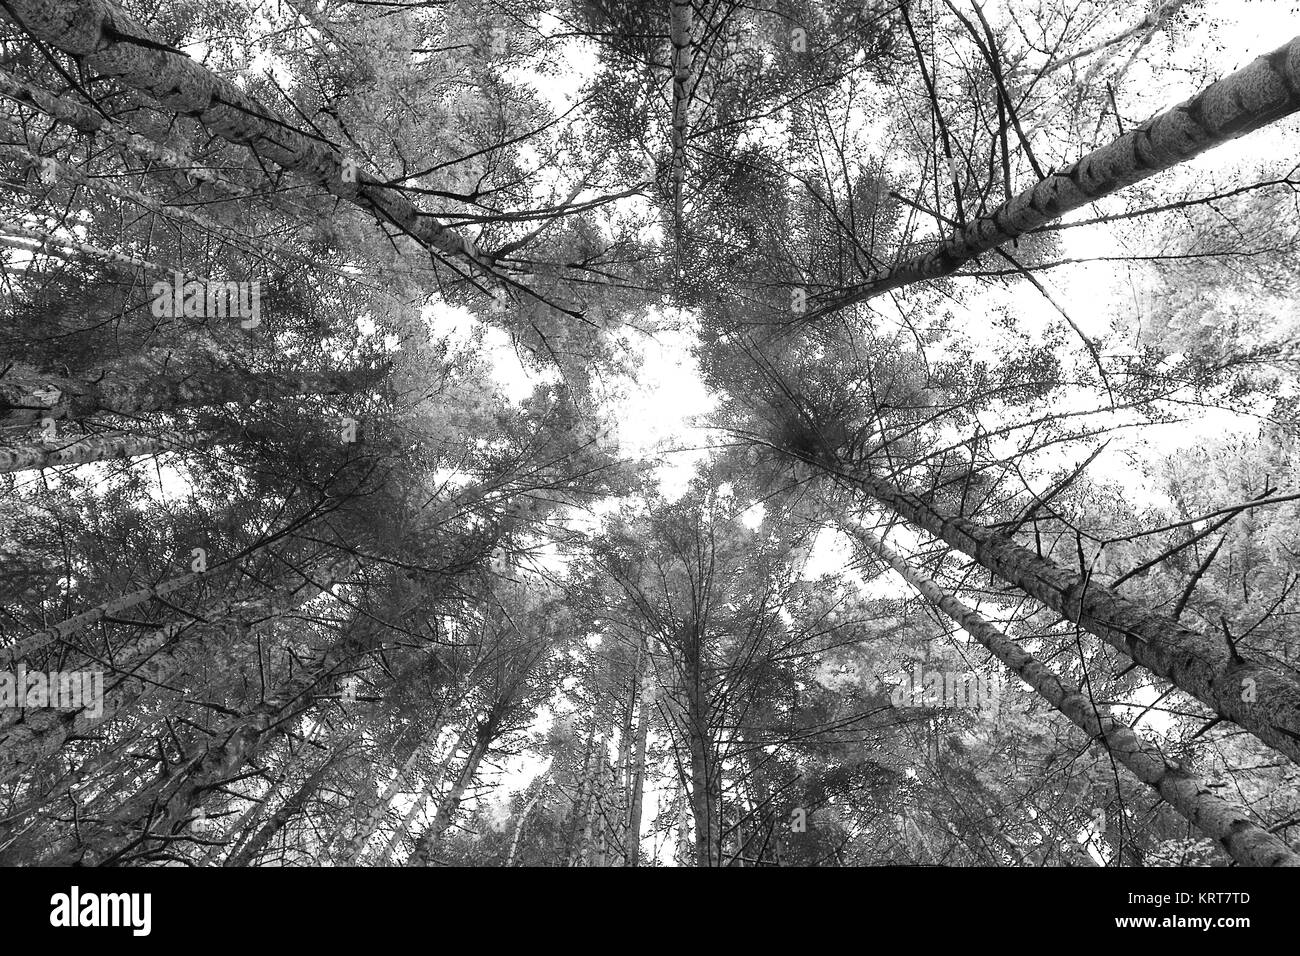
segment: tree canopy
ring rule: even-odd
[[[998,0],[555,0],[209,0],[4,0],[0,29],[0,863],[117,866],[1157,866],[1300,866],[1300,319],[1300,38],[1281,0]]]

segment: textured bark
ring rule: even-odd
[[[643,809],[647,742],[650,712],[650,705],[643,701],[638,708],[635,751],[632,759],[629,788],[630,794],[628,817],[625,840],[625,855],[628,866],[638,866],[640,858],[640,845]]]
[[[920,572],[868,530],[845,526],[865,547],[883,559],[913,587],[969,633],[1059,711],[1095,740],[1104,742],[1110,753],[1139,779],[1148,784],[1193,825],[1220,844],[1239,863],[1252,866],[1300,866],[1300,859],[1283,841],[1256,823],[1242,807],[1222,799],[1193,775],[1165,758],[1156,746],[1145,741],[1128,726],[1098,708],[1079,689],[1058,676],[975,611],[941,589],[932,579]]]
[[[1300,762],[1300,683],[1293,676],[1235,656],[1220,635],[1206,635],[1078,573],[1071,572],[998,534],[969,520],[944,514],[915,495],[901,491],[882,478],[856,474],[849,479],[889,509],[966,554],[998,578],[1017,587],[1203,703],[1288,757]]]
[[[221,439],[216,436],[199,436],[195,438],[180,435],[146,436],[112,433],[43,444],[32,443],[8,447],[0,446],[0,472],[13,472],[116,459],[128,459],[217,444]]]
[[[266,204],[290,215],[300,216],[307,212],[304,207],[272,192],[259,192],[228,181],[213,169],[202,164],[188,155],[132,131],[124,125],[92,108],[65,96],[58,95],[14,76],[0,68],[0,93],[17,103],[36,109],[50,119],[100,140],[106,140],[152,167],[161,166],[173,171],[188,182],[201,184],[226,199],[255,201]]]
[[[543,796],[550,780],[550,772],[549,768],[540,775],[536,785],[536,791],[523,808],[513,834],[509,850],[503,866],[507,867],[513,866],[521,839],[527,822],[530,815]]]
[[[50,118],[86,134],[93,134],[109,141],[146,161],[161,164],[185,174],[188,178],[227,190],[233,195],[244,197],[252,194],[224,183],[216,173],[201,166],[184,154],[164,146],[131,131],[91,108],[22,80],[0,69],[0,93],[15,102],[35,108]]]
[[[417,840],[413,851],[407,861],[407,866],[431,866],[435,861],[435,855],[463,800],[478,771],[479,766],[494,742],[497,731],[497,720],[491,712],[476,728],[474,744],[450,789],[440,801],[433,821]]]
[[[260,399],[270,400],[311,395],[350,394],[371,386],[378,377],[372,369],[344,371],[304,372],[268,372],[250,375],[208,373],[179,378],[146,380],[142,376],[106,373],[100,381],[56,376],[11,374],[0,382],[0,425],[30,425],[45,418],[81,420],[102,412],[132,416],[179,408],[235,403],[245,407]]]
[[[923,254],[907,260],[815,311],[820,316],[907,285],[949,275],[966,263],[1065,214],[1194,157],[1207,150],[1276,121],[1300,109],[1300,41],[1299,37],[1206,88],[1199,94],[1132,129],[1061,170],[1051,174],[982,217],[956,230],[950,237]]]
[[[686,176],[686,141],[688,133],[688,104],[692,89],[693,59],[693,8],[690,0],[672,0],[670,11],[670,37],[673,69],[671,135],[674,214],[676,227],[680,233],[683,217],[683,194]]]
[[[72,56],[89,75],[111,76],[157,100],[163,107],[179,115],[194,117],[216,136],[247,147],[262,160],[269,160],[369,212],[382,224],[397,226],[426,246],[488,275],[496,275],[493,262],[470,241],[431,216],[421,212],[400,193],[360,168],[351,180],[344,177],[345,157],[331,145],[301,133],[225,78],[219,77],[182,53],[172,51],[142,24],[108,0],[7,0],[3,12],[35,37]]]
[[[721,846],[719,775],[713,760],[709,722],[709,709],[700,657],[700,641],[697,636],[693,641],[694,646],[684,657],[684,674],[686,697],[683,722],[690,762],[689,801],[694,824],[696,865],[702,867],[719,866]]]

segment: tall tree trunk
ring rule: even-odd
[[[292,818],[302,811],[306,803],[317,791],[320,783],[337,758],[339,752],[335,752],[310,774],[290,797],[285,801],[244,845],[224,861],[223,867],[244,867],[249,865]]]
[[[378,828],[392,801],[404,783],[409,783],[409,776],[420,756],[436,742],[442,728],[440,724],[422,740],[416,740],[408,750],[404,763],[394,778],[380,795],[378,800],[360,829],[349,850],[349,865],[356,865],[368,843]],[[453,753],[459,745],[459,740],[453,747]]]
[[[507,868],[513,866],[524,830],[529,817],[535,807],[543,796],[550,779],[550,769],[548,768],[539,778],[535,792],[523,808],[513,834],[509,850],[504,864]]]
[[[435,861],[435,855],[446,832],[450,827],[467,791],[475,778],[481,763],[495,740],[497,729],[497,716],[494,709],[477,725],[474,744],[450,790],[440,801],[433,821],[416,842],[415,848],[407,862],[407,866],[431,866]]]
[[[631,761],[629,790],[630,794],[628,816],[625,841],[625,855],[628,866],[639,866],[644,792],[647,742],[650,713],[650,704],[642,698],[637,713],[635,750]]]
[[[254,834],[254,829],[278,796],[280,791],[288,782],[291,775],[303,764],[311,743],[324,726],[324,722],[317,722],[303,741],[303,745],[296,754],[287,753],[282,767],[262,798],[251,802],[250,807],[225,832],[226,840],[222,843],[214,843],[201,858],[200,865],[208,865],[217,859],[224,849],[226,860],[238,853],[244,844]],[[348,746],[351,741],[346,739],[337,749]]]
[[[688,132],[688,112],[693,80],[693,8],[691,0],[671,0],[670,15],[670,41],[672,49],[672,107],[671,130],[674,227],[680,248],[683,223],[683,196],[686,179],[686,143]]]
[[[1170,682],[1294,760],[1300,761],[1300,681],[1260,664],[1240,659],[1220,636],[1207,636],[1083,576],[1065,569],[1005,537],[966,519],[947,515],[915,495],[901,491],[882,478],[868,475],[843,475],[889,509],[967,555],[998,578],[1017,587]]]
[[[715,792],[720,787],[719,768],[714,765],[709,727],[709,710],[698,638],[693,638],[694,646],[685,656],[684,676],[687,696],[684,725],[690,762],[689,800],[695,831],[695,851],[696,865],[702,867],[718,866],[721,847],[720,794]]]
[[[1190,99],[1125,132],[1110,143],[1087,154],[1072,165],[1051,174],[987,214],[954,231],[953,235],[927,252],[899,264],[809,314],[824,315],[912,283],[947,276],[970,261],[1065,214],[1194,157],[1207,150],[1279,120],[1300,108],[1300,41],[1299,37],[1213,84]]]
[[[42,445],[33,443],[10,446],[0,446],[0,472],[14,472],[55,467],[65,465],[158,455],[171,451],[182,451],[216,445],[223,440],[221,436],[213,435],[184,436],[179,434],[144,436],[115,432],[53,442]]]
[[[12,374],[0,382],[0,425],[30,425],[45,419],[84,419],[101,412],[131,416],[179,408],[235,403],[245,407],[260,399],[272,400],[310,395],[352,394],[372,386],[379,376],[375,369],[362,369],[343,371],[277,371],[237,374],[209,371],[180,378],[148,380],[138,374],[108,373],[97,381],[58,376]]]
[[[497,276],[492,260],[477,249],[475,243],[414,206],[401,192],[387,187],[379,178],[345,163],[345,157],[331,145],[301,133],[243,91],[238,85],[209,71],[197,61],[172,50],[141,23],[108,0],[9,0],[2,11],[35,37],[70,55],[89,74],[115,77],[128,86],[147,93],[175,114],[194,117],[214,134],[233,143],[247,146],[256,156],[290,170],[372,214],[382,225],[394,225],[426,246],[490,276]]]
[[[1109,752],[1143,782],[1155,789],[1174,809],[1218,843],[1238,862],[1253,866],[1300,866],[1300,858],[1280,839],[1253,821],[1243,808],[1222,799],[1189,772],[1169,762],[1155,746],[1146,742],[1124,723],[1098,710],[1097,706],[1076,687],[1061,678],[973,610],[952,596],[868,531],[861,528],[846,528],[869,550],[883,559],[923,596],[950,617],[1052,705],[1095,740],[1104,742]]]

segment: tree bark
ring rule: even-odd
[[[337,752],[332,754],[306,778],[296,791],[286,800],[242,847],[223,862],[222,867],[244,867],[250,865],[286,823],[301,811],[310,797],[317,792],[318,786],[337,758]]]
[[[489,276],[499,277],[490,258],[482,254],[473,242],[414,206],[400,191],[386,187],[379,178],[346,163],[346,159],[334,146],[303,134],[226,79],[212,73],[195,60],[170,49],[137,20],[108,0],[8,0],[2,12],[32,35],[71,56],[88,75],[115,76],[126,85],[146,93],[175,114],[194,117],[215,135],[242,146],[369,212],[382,225],[395,225],[424,245]]]
[[[1300,108],[1300,36],[1205,89],[1197,95],[1130,130],[1063,169],[1049,175],[979,219],[974,220],[925,253],[905,261],[809,313],[807,318],[820,317],[910,284],[947,276],[977,257],[1077,209],[1222,144],[1281,119]]]
[[[886,507],[970,557],[996,577],[1015,586],[1173,684],[1293,760],[1300,761],[1300,681],[1268,667],[1239,658],[1220,636],[1208,636],[1082,575],[1067,570],[999,534],[963,518],[949,516],[913,494],[903,492],[884,479],[869,475],[839,473]]]
[[[497,723],[495,713],[489,713],[476,729],[474,745],[462,766],[452,787],[439,803],[434,820],[416,842],[415,848],[407,862],[407,866],[430,866],[446,832],[450,827],[456,813],[483,760],[495,740]]]
[[[331,567],[322,565],[307,573],[300,587],[250,601],[225,598],[206,610],[204,623],[196,624],[190,617],[167,624],[131,647],[131,656],[118,666],[125,676],[111,693],[105,687],[101,714],[93,717],[87,709],[72,712],[43,709],[21,712],[21,720],[0,728],[0,781],[7,780],[33,763],[52,755],[72,737],[85,735],[117,717],[170,682],[179,673],[183,673],[191,654],[203,649],[194,637],[213,625],[240,624],[247,626],[281,617],[324,592],[356,570],[357,560],[348,556]],[[187,640],[175,641],[176,635],[191,630]]]
[[[1142,739],[1124,723],[1101,711],[1076,687],[1062,679],[980,615],[948,593],[866,529],[845,527],[869,550],[884,560],[923,596],[951,618],[1059,711],[1095,740],[1103,741],[1111,754],[1144,783],[1152,787],[1187,820],[1218,843],[1239,863],[1252,866],[1300,866],[1300,858],[1281,840],[1257,824],[1242,807],[1222,799],[1190,773],[1165,758],[1158,748]]]
[[[35,374],[12,374],[0,382],[0,425],[32,425],[44,419],[85,419],[102,412],[130,416],[181,408],[236,403],[245,407],[260,399],[272,400],[310,395],[352,394],[373,385],[378,376],[374,369],[336,371],[272,371],[261,373],[228,374],[209,371],[180,378],[146,380],[142,375],[108,372],[99,380]]]
[[[170,451],[179,451],[218,444],[222,439],[218,436],[204,435],[191,438],[177,434],[161,436],[132,435],[120,432],[94,435],[43,445],[33,443],[6,447],[0,446],[0,472],[14,472],[117,459],[128,459],[146,456],[152,457]]]
[[[191,814],[214,788],[240,773],[292,716],[311,706],[317,689],[332,682],[340,671],[377,647],[378,637],[367,628],[335,643],[302,666],[273,696],[239,717],[228,720],[187,748],[184,758],[171,766],[169,775],[144,787],[100,819],[83,819],[72,841],[56,847],[44,865],[99,865],[115,863],[128,856],[145,858],[170,844],[169,840],[186,827]]]

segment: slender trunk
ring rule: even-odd
[[[636,744],[631,766],[630,799],[627,829],[625,841],[627,865],[634,867],[639,866],[645,775],[646,751],[650,712],[650,704],[643,699],[638,709],[636,729]]]
[[[1000,579],[1014,585],[1200,701],[1292,759],[1300,762],[1300,683],[1294,677],[1239,658],[1220,636],[1207,636],[1083,576],[1067,570],[1008,539],[967,519],[948,516],[913,494],[901,491],[879,477],[854,475],[850,479],[886,507],[969,556]]]
[[[957,229],[950,237],[923,254],[903,262],[815,311],[821,316],[907,285],[948,275],[975,258],[1079,208],[1238,137],[1279,120],[1300,108],[1300,41],[1299,37],[1206,88],[1201,93],[1137,126],[1001,204],[989,214]]]
[[[296,754],[287,754],[280,772],[260,800],[255,800],[233,825],[226,829],[224,842],[211,846],[201,859],[200,865],[209,865],[225,850],[226,860],[240,852],[244,843],[250,838],[265,813],[291,776],[304,761],[312,741],[324,726],[323,722],[317,722]]]
[[[212,435],[186,436],[175,434],[152,436],[133,435],[118,432],[89,436],[44,444],[27,444],[5,447],[0,445],[0,473],[49,468],[65,465],[159,455],[169,451],[182,451],[215,445],[223,440],[221,436]]]
[[[393,799],[403,784],[409,782],[409,776],[420,756],[436,743],[441,730],[441,724],[422,740],[418,740],[411,747],[401,768],[380,796],[352,844],[349,853],[349,863],[355,866],[366,846],[378,828]]]
[[[387,867],[401,840],[409,833],[412,822],[417,818],[427,804],[430,798],[437,794],[455,756],[468,739],[472,728],[467,725],[456,739],[451,748],[425,783],[417,799],[413,801],[411,806],[406,814],[394,829],[388,840],[380,859],[380,866]]]
[[[259,158],[272,161],[371,213],[382,224],[399,228],[423,244],[490,276],[496,276],[492,260],[477,250],[475,243],[418,209],[397,190],[387,188],[380,179],[350,164],[334,146],[303,134],[248,95],[236,84],[211,72],[194,59],[173,51],[146,27],[109,0],[8,0],[2,12],[35,37],[70,55],[87,74],[110,76],[155,98],[165,108],[179,115],[194,117],[216,136],[248,147]]]
[[[690,761],[689,796],[695,831],[696,866],[709,867],[718,865],[721,839],[719,818],[720,795],[715,792],[718,788],[718,768],[713,764],[708,721],[708,703],[705,691],[697,638],[694,652],[686,655],[684,672],[687,694],[684,725]]]
[[[73,255],[105,262],[117,267],[131,275],[139,269],[149,273],[171,276],[175,271],[165,265],[70,238],[57,236],[19,224],[10,219],[0,218],[0,245],[30,253],[38,252],[59,257],[65,261],[70,261]],[[200,282],[206,286],[209,280],[192,274],[182,273],[182,283],[192,281]]]
[[[683,195],[686,177],[686,141],[688,133],[688,115],[689,101],[692,91],[693,53],[692,35],[693,27],[693,9],[691,0],[671,0],[670,15],[670,40],[672,48],[672,108],[671,131],[674,225],[679,241],[683,222]]]
[[[575,858],[575,852],[578,845],[578,832],[583,820],[584,815],[590,763],[593,758],[595,743],[595,729],[594,725],[589,729],[585,746],[581,774],[578,779],[573,806],[566,837],[564,858],[566,866],[572,866]]]
[[[550,778],[550,772],[549,768],[539,778],[534,795],[529,800],[523,809],[513,835],[507,857],[504,864],[507,868],[513,866],[524,829],[529,816],[544,794]]]
[[[117,666],[125,676],[110,694],[106,688],[101,702],[88,702],[79,712],[44,709],[22,712],[22,720],[0,728],[0,781],[7,780],[27,766],[56,752],[69,738],[83,736],[104,725],[172,681],[176,674],[184,673],[192,656],[205,650],[196,638],[212,626],[248,626],[281,617],[328,590],[358,567],[355,558],[347,557],[331,566],[321,565],[309,572],[299,587],[252,601],[238,601],[230,597],[205,610],[205,620],[200,625],[188,618],[169,623],[131,647],[131,656]],[[188,632],[185,640],[175,641],[177,635]]]
[[[1222,846],[1239,863],[1254,866],[1300,866],[1300,859],[1283,841],[1254,822],[1243,808],[1219,797],[1189,772],[1169,762],[1157,747],[1145,741],[1123,722],[1099,711],[1087,695],[1055,674],[975,611],[942,590],[938,585],[864,528],[852,528],[853,536],[885,561],[930,602],[944,612],[1059,711],[1095,740],[1103,741],[1111,754],[1137,777],[1152,788],[1191,823]]]
[[[496,735],[496,721],[494,713],[490,713],[476,728],[475,742],[452,787],[440,802],[433,821],[416,842],[415,848],[407,862],[407,866],[430,866],[446,832],[450,827],[464,797],[478,771],[479,766],[491,747]]]
[[[290,820],[301,811],[310,797],[317,792],[318,786],[337,758],[337,752],[328,758],[304,780],[300,786],[271,816],[248,841],[244,846],[225,860],[223,867],[244,867],[250,864]]]
[[[45,419],[83,419],[102,412],[131,416],[177,408],[235,403],[245,407],[260,399],[272,400],[310,395],[327,395],[355,393],[373,385],[378,375],[374,369],[359,369],[344,371],[274,371],[239,374],[206,372],[181,378],[147,379],[141,374],[108,373],[98,380],[34,374],[12,374],[0,382],[0,425],[30,425]]]

